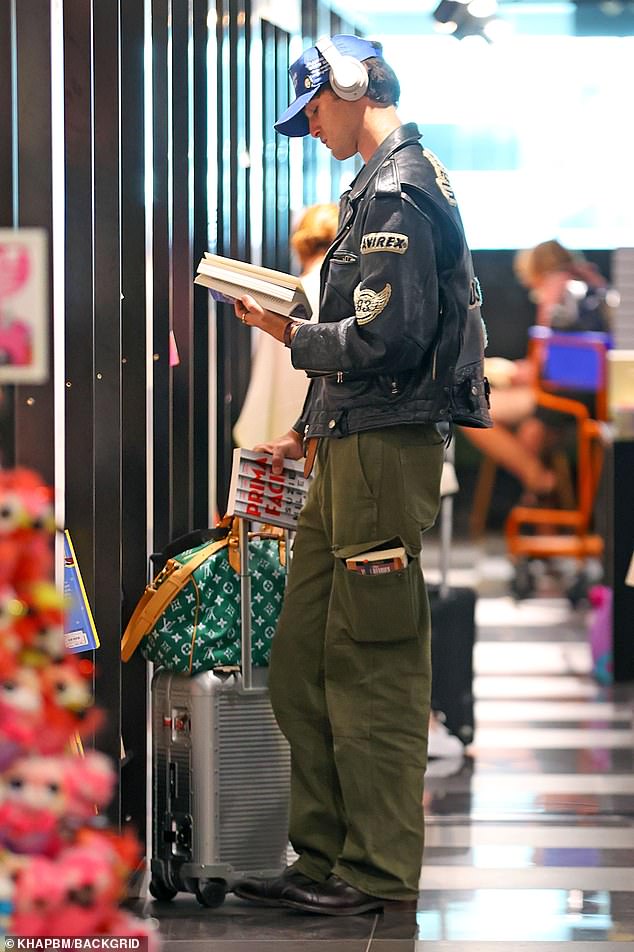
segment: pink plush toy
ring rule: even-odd
[[[66,798],[64,791],[64,761],[59,758],[32,758],[20,758],[5,772],[0,781],[0,844],[15,853],[52,857],[56,855],[64,843],[61,830],[61,819],[64,813]]]
[[[86,660],[80,660],[75,656],[69,655],[64,658],[43,668],[41,672],[41,681],[44,710],[44,718],[35,740],[36,748],[40,753],[57,753],[63,749],[72,735],[76,732],[82,736],[95,732],[102,720],[102,714],[92,706],[93,701],[90,679],[93,669],[92,663]]]
[[[95,816],[96,811],[110,801],[114,784],[114,771],[107,757],[99,752],[90,752],[84,757],[30,757],[18,759],[5,773],[0,782],[0,844],[16,853],[55,857],[63,847],[71,843],[78,827]]]
[[[113,793],[115,781],[115,773],[110,759],[100,752],[92,751],[81,757],[68,758],[66,762],[65,779],[65,790],[67,798],[66,809],[67,814],[74,819],[91,819],[97,811],[109,803]]]
[[[49,539],[55,528],[51,491],[36,474],[28,469],[0,470],[0,584],[10,582],[18,590],[21,585],[50,577],[53,569],[53,554]]]
[[[64,634],[63,630],[64,618],[63,597],[54,584],[46,581],[40,581],[21,590],[21,600],[16,603],[23,609],[20,613],[14,608],[15,616],[12,627],[15,639],[19,642],[20,657],[22,661],[34,667],[44,667],[53,661],[57,662],[63,660],[65,653]],[[15,598],[9,605],[16,605]]]
[[[14,665],[12,671],[9,662],[5,658],[4,671],[0,673],[0,772],[4,770],[27,749],[33,745],[43,717],[44,706],[39,675],[34,669]]]
[[[60,904],[49,920],[50,935],[61,935],[82,936],[100,933],[109,920],[115,915],[120,896],[121,884],[112,864],[110,852],[80,847],[66,849],[58,861],[58,876],[62,884],[63,894]]]
[[[14,908],[8,931],[16,935],[31,935],[41,937],[50,935],[51,916],[57,911],[63,899],[64,889],[58,864],[48,859],[37,856],[27,862],[17,875],[14,896]]]

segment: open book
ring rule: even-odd
[[[310,319],[312,310],[299,279],[288,274],[206,252],[198,265],[197,274],[194,283],[207,287],[215,299],[225,303],[231,303],[245,294],[250,294],[262,307],[281,315],[296,318]]]

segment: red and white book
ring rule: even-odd
[[[237,447],[233,452],[233,463],[227,510],[228,514],[289,529],[296,528],[298,517],[305,500],[312,477],[303,477],[303,462],[285,459],[282,474],[273,474],[271,455]]]

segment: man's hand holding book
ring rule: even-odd
[[[289,346],[297,330],[301,326],[301,322],[281,315],[262,307],[254,298],[246,294],[235,300],[234,305],[235,315],[246,325],[258,328],[288,346]]]

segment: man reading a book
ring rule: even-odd
[[[252,902],[332,915],[349,915],[379,909],[391,901],[416,901],[423,848],[422,800],[430,693],[430,622],[427,596],[418,560],[422,532],[433,523],[438,509],[444,438],[438,424],[490,425],[483,365],[484,332],[479,310],[480,294],[448,175],[436,156],[421,146],[418,127],[401,123],[397,113],[399,81],[382,58],[380,45],[352,36],[334,36],[307,50],[289,69],[297,97],[275,125],[282,135],[318,137],[338,160],[360,153],[365,164],[340,201],[339,230],[322,264],[319,322],[311,325],[264,310],[247,295],[236,302],[236,316],[287,345],[294,367],[305,371],[312,382],[300,417],[289,433],[256,448],[273,453],[276,467],[283,458],[316,460],[315,476],[300,516],[285,600],[273,646],[269,682],[273,709],[292,750],[290,838],[299,858],[278,877],[236,883],[235,894]]]

